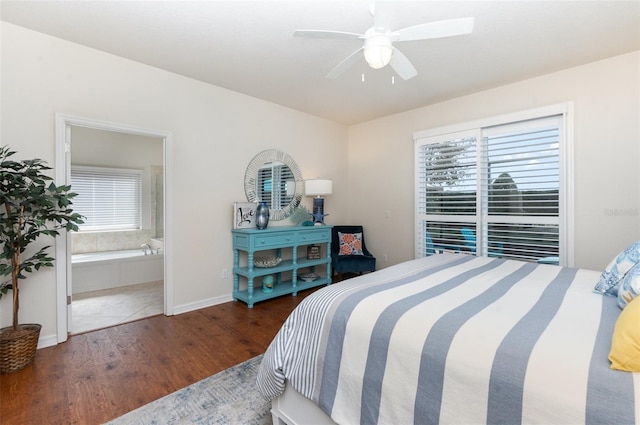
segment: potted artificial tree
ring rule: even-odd
[[[13,322],[11,326],[0,329],[0,374],[18,371],[34,361],[41,325],[35,324],[18,324],[19,296],[19,283],[27,274],[44,267],[52,267],[54,259],[47,252],[49,246],[40,247],[33,253],[28,249],[41,235],[52,236],[58,235],[59,229],[78,230],[77,224],[83,223],[81,216],[71,210],[71,200],[76,194],[70,192],[70,186],[56,186],[44,172],[51,169],[42,159],[15,161],[7,159],[16,152],[10,150],[8,146],[2,146],[0,153],[0,278],[9,278],[5,281],[0,280],[0,298],[11,290],[13,294]]]

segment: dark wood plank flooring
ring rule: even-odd
[[[73,336],[65,343],[38,350],[34,364],[21,371],[0,376],[0,424],[101,424],[177,390],[264,352],[286,318],[299,302],[314,290],[300,292],[297,297],[287,296],[255,304],[251,310],[242,302],[231,302],[171,317],[157,316],[126,324]]]

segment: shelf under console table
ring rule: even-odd
[[[261,230],[257,229],[232,229],[234,257],[233,278],[233,297],[234,301],[240,300],[246,303],[251,309],[254,303],[288,294],[297,295],[297,292],[314,287],[331,284],[331,259],[330,255],[331,233],[332,226],[315,226],[274,227]],[[288,254],[277,266],[262,268],[254,266],[254,257],[269,256],[269,251],[275,251],[275,256],[281,258],[283,253]],[[311,245],[324,245],[320,258],[308,259],[305,250],[304,255],[299,255],[298,248]],[[255,279],[274,274],[275,280],[272,292],[263,292],[262,287],[262,279]],[[299,280],[299,275],[307,271],[320,275],[317,279],[310,281]],[[247,290],[240,290],[240,278],[247,279]],[[241,266],[241,251],[246,252],[246,266]],[[283,279],[283,273],[288,276]],[[322,269],[326,272],[323,276]],[[261,251],[267,251],[257,255]]]

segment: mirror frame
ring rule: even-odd
[[[295,208],[299,206],[303,195],[303,182],[302,175],[298,166],[294,160],[286,153],[276,149],[270,149],[258,153],[250,162],[246,170],[244,184],[247,201],[256,203],[260,202],[257,193],[258,170],[266,163],[279,161],[288,166],[292,172],[295,180],[295,192],[292,200],[286,207],[279,209],[270,209],[270,220],[283,220],[290,216]]]

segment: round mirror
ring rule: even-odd
[[[303,182],[301,173],[295,161],[287,154],[278,150],[272,149],[261,152],[252,159],[247,168],[245,175],[245,193],[249,202],[266,202],[270,209],[270,220],[282,220],[288,217],[299,204],[303,195]]]

